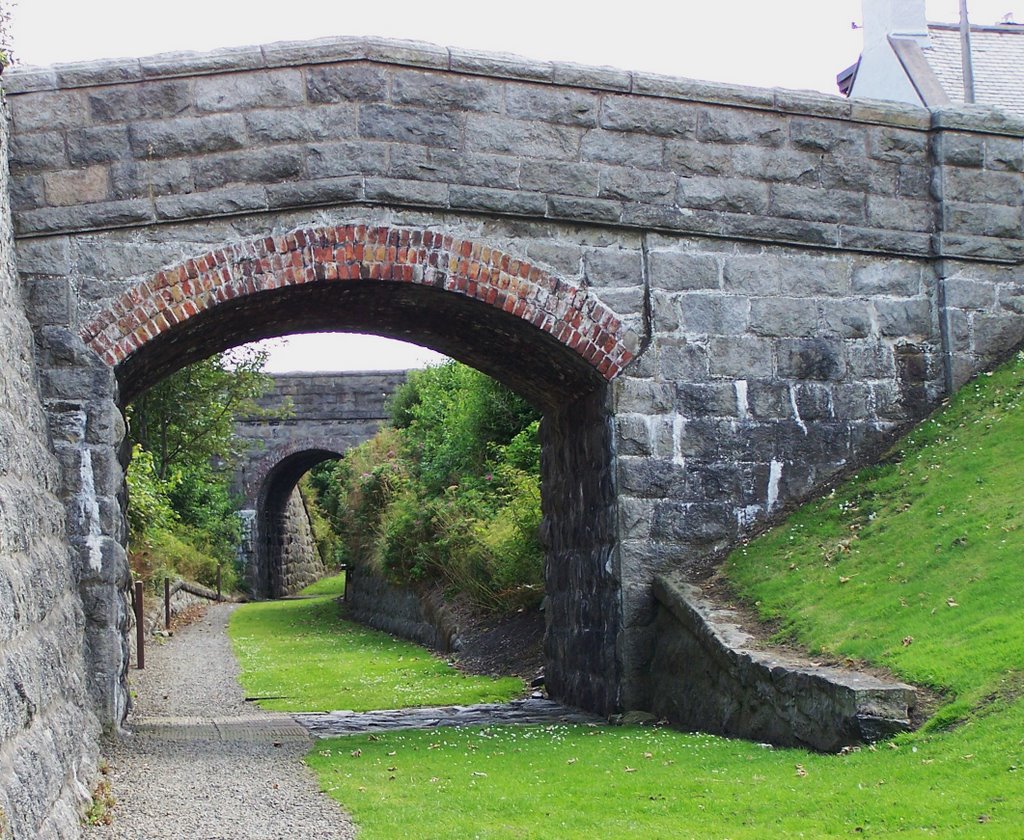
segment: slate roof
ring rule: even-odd
[[[993,26],[971,26],[971,52],[973,60],[976,103],[1000,107],[1019,116],[1024,116],[1024,25],[1006,24]],[[964,102],[962,65],[959,27],[955,24],[928,23],[930,45],[922,49],[928,63],[952,103]]]

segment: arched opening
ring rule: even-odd
[[[160,272],[132,289],[83,329],[81,338],[116,372],[123,404],[183,365],[238,344],[295,332],[358,331],[402,339],[434,349],[486,373],[521,394],[542,412],[542,540],[545,550],[547,683],[551,695],[559,699],[605,713],[619,708],[620,678],[618,643],[621,621],[612,459],[613,451],[607,384],[633,359],[634,342],[617,317],[586,289],[564,281],[486,245],[430,231],[356,225],[299,230],[229,245]],[[266,551],[276,539],[274,522],[296,480],[316,462],[335,455],[330,450],[308,450],[281,462],[261,493],[259,504],[265,526],[256,541]],[[270,566],[264,563],[257,586],[272,594],[275,584]]]
[[[290,503],[300,478],[317,465],[330,460],[335,460],[343,453],[317,449],[296,452],[280,461],[264,479],[256,503],[254,551],[248,565],[250,576],[247,582],[252,593],[257,597],[277,597],[292,593],[286,570],[294,561],[290,556],[288,541],[292,538],[294,527],[288,520],[294,516]]]

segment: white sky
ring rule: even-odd
[[[835,93],[835,74],[855,61],[861,49],[861,33],[850,26],[861,21],[861,0],[622,0],[616,3],[569,0],[521,0],[497,3],[480,0],[393,0],[354,3],[343,0],[302,0],[298,3],[257,0],[16,0],[12,31],[16,59],[23,64],[51,64],[59,62],[306,39],[340,35],[377,35],[492,51],[510,52],[533,58],[565,60],[755,86],[803,88]],[[436,354],[382,339],[311,336],[308,342],[295,337],[275,343],[270,364],[273,370],[397,368],[420,365]],[[1024,0],[967,0],[972,24],[996,23],[1008,12],[1024,23]],[[928,20],[958,21],[958,0],[926,0]]]

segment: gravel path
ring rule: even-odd
[[[106,742],[104,746],[115,804],[112,825],[87,828],[86,840],[290,840],[297,837],[312,840],[347,840],[355,835],[350,820],[331,799],[318,792],[315,776],[300,762],[313,741],[289,716],[265,713],[246,701],[237,681],[238,669],[225,630],[233,605],[212,605],[202,620],[179,631],[164,644],[147,647],[145,671],[131,671],[131,685],[137,696],[128,724],[135,734]]]

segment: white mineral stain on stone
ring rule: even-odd
[[[685,428],[685,419],[676,413],[673,418],[673,464],[682,465],[686,462],[682,452],[682,439]]]
[[[746,527],[752,524],[756,521],[762,510],[761,505],[749,505],[737,511],[737,519],[738,523],[741,528]]]
[[[748,384],[746,380],[735,380],[734,385],[736,396],[738,417],[742,420],[749,420],[748,388]]]
[[[782,474],[783,463],[773,458],[770,463],[770,468],[767,492],[767,510],[771,511],[777,503],[779,495],[779,484]]]
[[[95,489],[95,483],[90,450],[83,445],[80,464],[80,489],[78,495],[79,520],[86,538],[89,567],[95,572],[100,572],[102,568],[102,533],[100,525],[100,511]]]
[[[807,426],[801,418],[797,404],[794,385],[790,384],[789,389],[790,401],[795,421],[805,436],[808,434]]]

